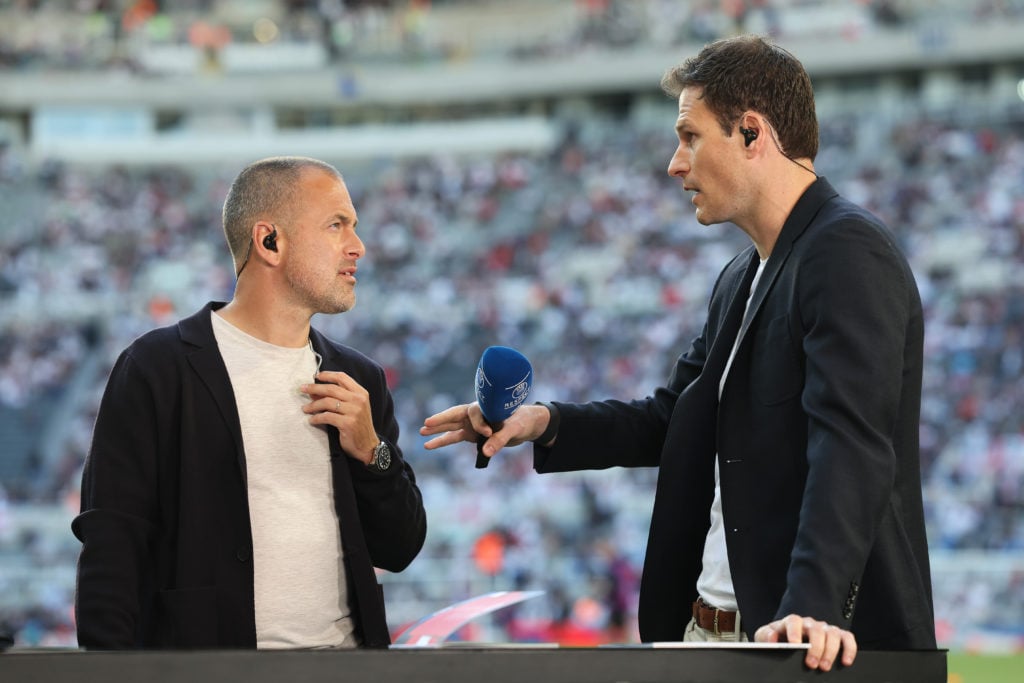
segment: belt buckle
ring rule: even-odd
[[[719,614],[720,610],[716,606],[714,613],[713,626],[714,632],[717,637],[721,635],[719,628]]]

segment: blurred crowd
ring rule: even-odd
[[[540,589],[547,594],[461,632],[464,638],[587,644],[635,640],[636,592],[657,472],[646,470],[536,476],[527,447],[506,453],[486,471],[474,470],[472,447],[427,454],[416,431],[424,417],[455,402],[472,400],[472,375],[481,351],[491,343],[517,347],[533,361],[536,379],[532,399],[641,398],[664,381],[676,357],[699,331],[713,277],[747,240],[732,226],[700,227],[679,185],[664,173],[675,142],[671,127],[600,117],[567,125],[560,143],[549,153],[339,164],[353,195],[367,248],[353,312],[314,321],[332,337],[360,348],[386,366],[402,430],[401,446],[418,474],[430,520],[427,547],[406,573],[382,576],[395,631],[435,609],[489,590]],[[234,279],[218,216],[234,168],[29,166],[14,149],[0,147],[0,198],[37,198],[38,214],[0,233],[0,419],[43,406],[44,429],[60,436],[0,480],[0,624],[22,644],[74,645],[70,605],[78,546],[67,525],[77,510],[77,487],[102,386],[116,354],[140,333],[194,311],[209,299],[229,299]],[[1024,140],[1020,121],[969,125],[920,119],[894,125],[888,134],[889,155],[859,158],[853,144],[857,121],[825,124],[818,169],[850,198],[867,206],[891,226],[915,269],[926,312],[926,365],[921,437],[929,536],[932,550],[1024,551],[1024,240]],[[963,636],[965,605],[979,624],[999,623],[1024,642],[1024,615],[1024,574],[1019,566],[1000,575],[936,576],[936,615],[946,646]]]
[[[898,28],[926,32],[940,24],[979,23],[1024,17],[1024,0],[695,0],[687,3],[674,0],[520,0],[514,3],[461,0],[275,0],[257,3],[242,3],[225,0],[130,0],[0,0],[0,67],[24,70],[57,69],[152,71],[159,68],[148,57],[155,48],[191,47],[202,56],[200,66],[218,68],[220,51],[240,45],[314,46],[320,65],[374,61],[446,61],[497,57],[526,59],[564,55],[592,48],[626,49],[641,46],[665,47],[709,40],[739,32],[767,33],[780,38],[797,38],[810,33],[853,41],[874,31]]]

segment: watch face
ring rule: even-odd
[[[385,471],[390,468],[391,460],[391,455],[389,447],[382,440],[375,450],[375,464],[378,470]]]

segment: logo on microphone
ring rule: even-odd
[[[505,391],[511,391],[511,401],[505,402],[504,407],[508,411],[516,408],[524,402],[528,395],[530,390],[530,381],[531,373],[527,373],[527,375],[517,384],[507,387]]]

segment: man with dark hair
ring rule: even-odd
[[[660,466],[640,595],[639,626],[643,641],[706,640],[809,641],[806,665],[828,671],[841,653],[843,664],[852,664],[857,648],[912,649],[936,647],[918,453],[923,334],[922,304],[910,269],[888,229],[877,218],[841,197],[813,168],[819,134],[810,79],[796,57],[758,37],[742,36],[710,43],[697,56],[667,73],[662,84],[678,100],[677,147],[667,170],[689,193],[701,224],[732,222],[749,236],[753,244],[726,265],[713,288],[704,329],[678,361],[667,383],[643,400],[523,406],[497,431],[490,430],[476,404],[453,407],[427,419],[420,433],[438,436],[426,444],[430,449],[486,435],[485,454],[492,457],[500,448],[533,440],[536,470],[547,472],[626,466]]]
[[[357,214],[341,174],[327,163],[297,156],[261,160],[245,168],[231,185],[224,207],[224,229],[239,278],[230,303],[213,302],[175,325],[149,332],[132,343],[117,359],[103,396],[82,480],[82,511],[71,527],[83,544],[78,567],[76,610],[79,644],[87,648],[313,648],[386,647],[390,641],[382,595],[373,567],[399,572],[415,558],[425,539],[425,513],[412,469],[401,456],[392,398],[381,366],[357,351],[328,339],[309,325],[313,315],[345,312],[354,305],[357,263],[366,250],[356,231]]]

